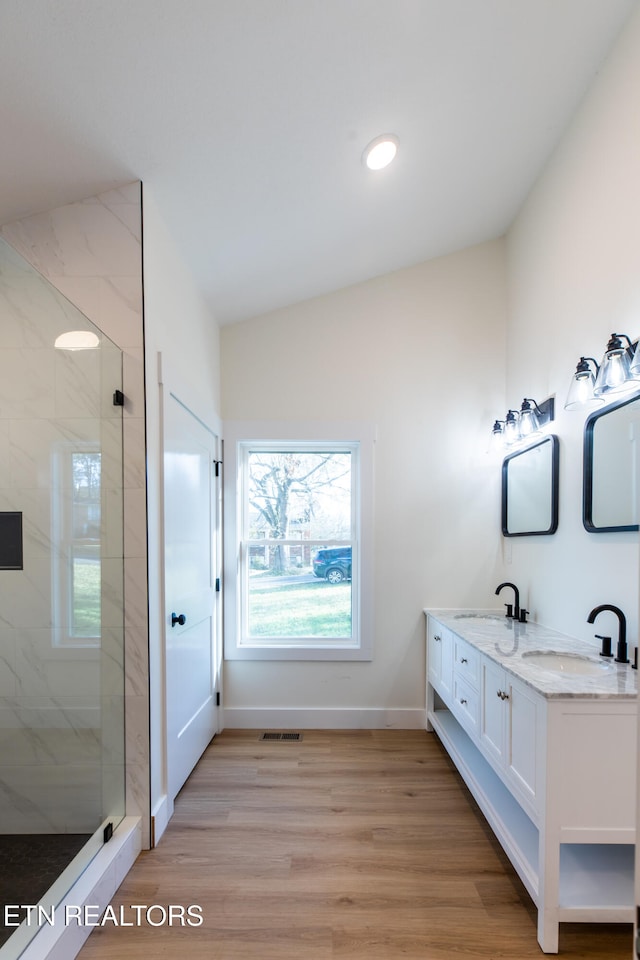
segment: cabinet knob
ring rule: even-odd
[[[440,642],[441,641],[441,637],[435,634],[434,639],[436,642]]]
[[[497,697],[501,699],[503,698],[502,695],[502,691],[498,690],[497,693]]]
[[[465,705],[467,704],[467,700],[465,699],[461,699],[460,701],[461,705]]]
[[[462,663],[460,664],[464,664],[468,663],[468,659],[463,657],[460,662]]]

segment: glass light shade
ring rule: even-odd
[[[527,437],[540,432],[540,422],[535,408],[532,408],[529,400],[524,400],[521,410],[519,422],[520,436]]]
[[[501,453],[504,449],[504,439],[503,422],[496,420],[493,426],[487,453]]]
[[[634,349],[633,357],[630,364],[630,372],[632,377],[636,380],[640,380],[640,339]]]
[[[509,410],[505,420],[504,435],[505,444],[511,444],[517,442],[521,437],[519,426],[517,411]]]
[[[588,404],[599,404],[604,402],[602,398],[594,395],[595,378],[593,372],[589,368],[585,371],[577,371],[572,378],[566,401],[564,406],[566,410],[573,410],[584,407]]]
[[[629,356],[625,347],[621,344],[606,351],[594,387],[594,395],[598,397],[627,392],[636,386],[631,374]]]

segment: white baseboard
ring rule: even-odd
[[[83,926],[74,921],[65,926],[63,920],[67,906],[73,907],[96,906],[101,912],[105,909],[141,851],[141,822],[139,817],[125,817],[115,830],[112,839],[102,847],[74,885],[56,908],[54,925],[44,924],[20,956],[21,960],[74,960],[93,928],[87,925]],[[24,927],[16,929],[15,938],[25,934]]]
[[[224,728],[229,729],[384,729],[425,729],[425,708],[411,709],[358,708],[224,708]]]

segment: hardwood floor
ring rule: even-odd
[[[107,926],[95,929],[80,955],[81,960],[325,960],[511,960],[543,956],[536,941],[536,910],[436,737],[421,731],[305,731],[302,742],[259,742],[256,731],[226,731],[214,740],[178,797],[174,817],[156,849],[141,855],[111,904],[131,922],[130,905],[201,905],[204,919],[200,926]],[[631,925],[562,925],[560,955],[575,958],[630,958],[632,949]],[[160,909],[148,915],[156,924],[163,918]]]

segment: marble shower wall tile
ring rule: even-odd
[[[125,704],[127,739],[134,756],[127,758],[127,813],[143,816],[143,837],[149,837],[148,644],[146,526],[145,408],[142,299],[141,216],[141,184],[133,183],[79,203],[75,203],[2,227],[0,234],[68,300],[53,297],[47,282],[35,283],[12,250],[0,270],[0,321],[3,327],[3,347],[16,349],[48,347],[61,331],[88,327],[79,310],[122,350],[124,481],[128,494],[124,508],[125,604]],[[46,396],[34,382],[20,409],[48,410],[31,432],[19,430],[20,413],[14,414],[10,423],[0,420],[0,492],[15,483],[30,490],[47,487],[51,468],[39,460],[33,445],[37,438],[50,439],[53,430],[42,422],[57,413],[64,421],[60,428],[73,439],[78,436],[78,426],[73,427],[80,403],[73,370],[75,360],[55,358],[53,393]],[[53,710],[25,706],[33,700],[23,696],[21,708],[0,703],[0,731],[7,723],[49,725]],[[119,554],[118,509],[107,494],[106,516],[108,551],[114,557]],[[0,658],[15,659],[15,631],[6,632],[7,621],[0,606]],[[104,370],[98,412],[109,416],[113,379],[120,370]],[[35,555],[46,540],[42,508],[28,536]],[[96,707],[88,704],[84,713],[78,708],[72,713],[91,724]],[[103,654],[107,694],[117,682]],[[38,596],[46,588],[33,574],[37,609],[42,611]],[[81,379],[90,377],[91,358],[80,370]],[[26,828],[26,818],[17,817],[14,829]],[[64,713],[58,705],[57,722],[63,723]],[[5,809],[0,798],[0,820]]]

